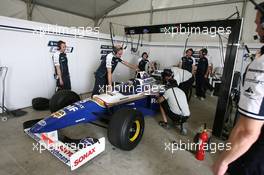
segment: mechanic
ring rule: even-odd
[[[148,55],[145,51],[144,53],[143,51],[141,59],[139,62],[138,67],[140,71],[146,71],[147,73],[147,67],[145,67],[149,64]]]
[[[208,75],[205,82],[205,89],[210,91],[211,96],[213,96],[213,92],[214,88],[213,87],[210,83],[209,77],[210,79],[213,75],[214,70],[212,61],[212,57],[208,54],[208,50],[206,48],[206,53],[205,57],[206,57],[208,61],[208,65],[207,74]]]
[[[65,42],[60,40],[59,42],[58,40],[58,47],[57,51],[53,54],[53,60],[55,68],[55,77],[57,81],[56,84],[56,91],[64,89],[67,90],[71,90],[71,84],[69,70],[68,65],[68,61],[67,56],[65,52],[66,48],[66,44]]]
[[[164,81],[164,82],[168,82],[164,85],[166,85],[166,89],[165,93],[161,96],[158,97],[157,101],[160,105],[161,115],[162,113],[163,121],[159,121],[159,125],[165,128],[168,128],[168,124],[167,115],[168,115],[170,119],[174,122],[174,124],[178,125],[182,123],[187,122],[186,121],[190,115],[190,112],[186,96],[184,92],[180,89],[179,90],[177,82],[173,77],[173,72],[169,69],[165,69],[162,73],[162,77]]]
[[[191,48],[187,49],[185,53],[187,54],[183,57],[182,58],[180,61],[179,67],[183,69],[188,71],[194,75],[196,67],[196,62],[194,57],[193,56],[194,51],[192,50],[194,49]]]
[[[103,57],[100,65],[95,73],[95,84],[93,89],[92,96],[98,94],[104,90],[105,91],[112,91],[112,76],[113,72],[118,64],[120,62],[126,66],[137,71],[138,69],[139,68],[135,65],[129,63],[121,59],[121,57],[123,53],[123,48],[120,46],[118,45],[113,47],[113,52],[108,54],[107,56]]]
[[[199,57],[200,57],[198,62],[196,74],[196,97],[201,98],[199,99],[203,101],[205,99],[206,85],[206,80],[208,77],[208,60],[206,56],[208,52],[206,48],[204,48],[199,51]]]
[[[263,126],[264,120],[264,56],[263,54],[260,58],[254,60],[250,65],[247,70],[245,79],[242,85],[242,89],[240,97],[239,106],[240,118],[239,116],[238,121],[232,131],[228,140],[231,145],[231,149],[229,151],[225,150],[218,158],[214,164],[212,168],[215,175],[223,175],[227,172],[231,175],[264,175],[264,128]],[[264,31],[263,27],[264,21],[264,9],[264,1],[258,6],[256,7],[257,11],[256,18],[255,22],[257,26],[256,31],[260,38],[260,42],[264,44]]]
[[[165,85],[166,89],[167,88],[174,85],[177,86],[178,86],[178,83],[177,78],[174,77],[174,72],[170,69],[164,69],[162,73],[161,74],[162,80],[162,84]],[[165,77],[165,75],[170,75],[173,77],[169,79],[167,79]]]
[[[192,86],[193,82],[193,78],[192,74],[188,71],[180,68],[178,67],[172,67],[171,70],[173,72],[174,78],[177,82],[179,86],[180,89],[184,91],[188,99],[188,102],[190,98],[189,91],[191,91]]]
[[[181,89],[184,91],[189,101],[191,97],[190,93],[189,93],[192,89],[191,90],[194,81],[194,77],[196,69],[196,62],[194,57],[193,56],[194,51],[192,50],[194,49],[190,48],[185,51],[186,55],[180,60],[179,67],[190,72],[193,76],[187,81],[180,84],[179,87]]]

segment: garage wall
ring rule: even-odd
[[[65,26],[69,26],[69,27],[73,26],[77,26],[84,27],[89,26],[93,27],[94,23],[93,20],[68,13],[67,13],[36,5],[34,8],[32,16],[32,20],[34,21],[51,24],[55,24]],[[26,3],[20,0],[1,0],[0,3],[0,16],[4,16],[17,18],[22,19],[27,19],[27,16]]]
[[[1,51],[0,62],[0,66],[5,66],[10,67],[6,81],[6,106],[11,109],[13,109],[31,106],[31,100],[36,97],[40,96],[50,98],[53,94],[55,90],[55,81],[53,77],[54,71],[52,60],[52,55],[48,46],[48,42],[62,40],[66,42],[69,47],[74,47],[73,53],[68,53],[69,66],[72,83],[72,89],[78,93],[84,93],[92,90],[94,83],[94,78],[93,74],[100,63],[101,54],[100,53],[100,46],[103,44],[111,45],[108,35],[87,34],[87,38],[66,37],[65,35],[42,35],[34,34],[30,31],[24,31],[27,29],[48,29],[46,24],[15,19],[13,18],[0,17],[0,25],[10,26],[13,29],[2,27],[0,27],[0,45]],[[132,76],[133,72],[121,65],[118,65],[114,75],[114,80],[125,81],[128,77]],[[127,51],[126,51],[124,55],[127,61],[136,63],[138,56]],[[75,34],[69,28],[65,28],[69,30],[66,34]],[[25,30],[18,30],[17,27],[21,28],[25,28]],[[1,79],[2,81],[2,75],[0,75]],[[53,27],[49,25],[49,28]],[[1,86],[0,93],[2,88]]]
[[[93,74],[100,62],[100,46],[103,44],[111,45],[110,39],[108,34],[87,34],[86,38],[67,37],[64,35],[35,35],[31,31],[17,30],[16,27],[36,30],[51,27],[47,24],[15,19],[14,18],[0,17],[0,25],[10,26],[11,28],[0,27],[0,48],[1,52],[0,61],[0,66],[8,66],[9,70],[6,82],[6,106],[10,109],[16,109],[31,106],[31,100],[36,97],[40,96],[50,98],[54,92],[55,86],[55,81],[53,77],[54,70],[51,58],[53,54],[49,52],[50,48],[47,46],[49,41],[65,40],[68,46],[74,47],[73,53],[68,53],[69,66],[72,82],[72,89],[78,93],[84,93],[92,90],[94,82],[94,78]],[[140,46],[138,53],[130,53],[130,44],[124,54],[124,59],[129,62],[136,64],[139,57],[143,51],[150,53],[150,60],[157,61],[161,64],[161,69],[173,65],[177,64],[182,55],[183,50],[183,46],[181,42],[174,42],[173,44],[169,42],[145,42],[142,48]],[[134,72],[119,64],[114,75],[114,81],[125,81],[134,75]],[[207,46],[214,66],[220,66],[220,56],[217,42],[209,42]],[[198,51],[201,47],[201,43],[194,42],[190,42],[187,47],[192,47]],[[240,48],[237,70],[240,70],[242,60],[242,56],[244,51]],[[74,31],[64,27],[52,26],[69,30],[66,34],[74,34]],[[250,44],[249,48],[259,48],[259,44]],[[122,41],[123,37],[117,37],[118,40]],[[2,89],[2,84],[0,84],[0,93]]]

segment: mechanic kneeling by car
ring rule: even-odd
[[[186,130],[184,130],[183,125],[184,122],[186,122],[190,115],[190,112],[189,107],[185,93],[180,89],[179,90],[177,82],[173,77],[173,72],[169,69],[165,69],[162,73],[162,77],[164,82],[166,86],[166,90],[164,94],[163,95],[158,97],[157,101],[160,105],[161,115],[162,113],[163,121],[159,121],[159,125],[165,128],[168,128],[169,124],[168,126],[167,115],[173,121],[174,125],[181,125],[181,133],[186,134]]]

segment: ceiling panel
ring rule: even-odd
[[[100,17],[111,10],[112,10],[117,7],[126,2],[128,0],[62,0],[34,0],[35,4],[54,9],[74,14],[81,16],[87,17],[93,19]]]

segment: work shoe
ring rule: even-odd
[[[170,128],[169,127],[168,123],[163,121],[160,121],[159,124],[160,126],[166,129]]]

